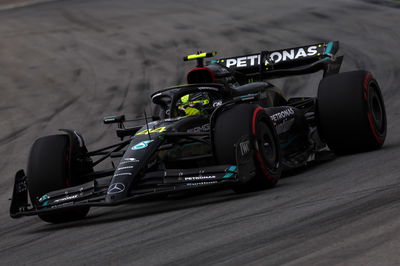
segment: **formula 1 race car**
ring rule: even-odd
[[[151,98],[156,108],[152,116],[143,116],[143,126],[124,127],[128,121],[124,115],[104,117],[104,124],[114,123],[118,125],[116,132],[121,142],[93,151],[88,151],[81,135],[75,130],[62,130],[66,133],[39,138],[32,146],[26,174],[22,169],[16,173],[10,212],[11,217],[16,218],[27,215],[38,215],[42,220],[53,223],[67,222],[85,217],[91,206],[111,206],[138,198],[215,187],[228,187],[239,193],[265,189],[276,185],[283,171],[303,166],[329,153],[338,155],[378,149],[383,145],[386,135],[386,116],[383,98],[377,81],[366,70],[338,73],[344,56],[336,56],[339,42],[327,42],[306,46],[209,61],[205,62],[205,58],[212,57],[217,53],[199,53],[184,57],[185,61],[196,60],[198,65],[187,74],[187,84],[172,87],[152,93]],[[286,98],[278,88],[266,81],[275,78],[313,73],[322,70],[323,78],[319,84],[317,97]],[[107,158],[120,158],[116,167],[95,171],[94,167]]]

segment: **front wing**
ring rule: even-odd
[[[114,200],[112,194],[123,188],[114,183],[110,185],[111,177],[103,177],[84,184],[55,191],[48,192],[39,199],[39,204],[33,206],[28,203],[28,194],[27,177],[22,169],[16,173],[12,199],[11,198],[10,215],[13,219],[20,217],[85,206],[114,206],[131,200],[158,195],[203,189],[214,187],[232,186],[251,179],[255,174],[255,168],[252,154],[241,154],[240,149],[236,148],[236,165],[218,165],[200,168],[188,169],[167,169],[163,171],[149,172],[144,175],[137,184],[134,184],[125,198]]]

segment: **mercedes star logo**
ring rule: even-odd
[[[121,183],[114,183],[110,185],[107,193],[110,194],[115,194],[123,192],[125,188],[125,185]]]

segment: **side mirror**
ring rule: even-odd
[[[120,124],[126,121],[125,119],[125,115],[119,115],[115,116],[107,116],[103,118],[104,125],[105,124],[120,123]]]

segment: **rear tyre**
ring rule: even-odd
[[[281,168],[280,164],[281,158],[281,154],[277,135],[271,120],[262,107],[250,104],[241,104],[232,107],[231,109],[224,111],[216,118],[214,129],[214,149],[216,158],[220,164],[229,164],[236,165],[235,146],[243,136],[249,136],[250,140],[250,147],[254,152],[254,160],[256,168],[256,174],[253,178],[246,182],[238,185],[233,188],[234,191],[239,193],[260,190],[273,187],[277,184],[281,174]]]
[[[385,108],[383,98],[378,83],[371,74],[365,71],[352,71],[329,76],[323,79],[320,83],[318,91],[318,109],[319,129],[322,136],[331,150],[338,154],[345,154],[372,150],[381,148],[386,138],[387,124]]]
[[[40,138],[33,144],[29,157],[27,171],[27,183],[31,201],[34,206],[39,206],[38,198],[49,192],[69,187],[72,185],[71,172],[71,148],[69,144],[69,139],[67,135],[53,135]],[[56,211],[49,213],[39,214],[38,216],[43,220],[50,223],[61,223],[80,219],[86,216],[89,210],[89,207],[78,207],[78,208]]]

